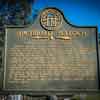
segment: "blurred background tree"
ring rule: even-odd
[[[23,25],[27,24],[32,23],[32,20],[34,19],[28,20],[28,18],[31,13],[31,9],[32,9],[31,5],[34,4],[35,0],[0,0],[0,26],[5,25]],[[31,17],[34,18],[34,17],[35,16]]]

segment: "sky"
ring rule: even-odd
[[[43,8],[48,7],[55,7],[59,9],[63,12],[66,19],[72,24],[78,26],[96,26],[98,27],[98,31],[100,34],[100,0],[35,0],[34,4],[33,2],[32,5],[32,14],[34,14],[34,9],[42,10]]]

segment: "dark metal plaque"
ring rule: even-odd
[[[63,15],[58,9],[52,8],[48,8],[41,11],[41,12],[35,21],[33,25],[26,27],[7,27],[6,29],[5,46],[5,52],[4,73],[3,90],[18,91],[69,91],[80,90],[78,91],[85,90],[97,90],[98,88],[98,66],[97,49],[96,40],[97,36],[96,31],[96,27],[77,27],[70,24],[66,21]]]

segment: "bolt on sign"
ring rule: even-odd
[[[39,93],[40,92],[44,94],[52,92],[59,93],[57,92],[61,93],[69,91],[97,91],[99,88],[99,74],[98,59],[97,28],[95,27],[82,27],[71,25],[64,17],[63,13],[59,10],[55,8],[47,8],[42,11],[41,11],[32,25],[21,27],[23,26],[10,26],[6,27],[5,32],[5,48],[4,69],[2,85],[2,91],[18,91],[16,92],[24,91],[29,92],[27,91],[35,92]]]

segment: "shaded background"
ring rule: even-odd
[[[33,18],[35,17],[39,10],[40,10],[44,8],[49,6],[52,7],[56,7],[62,10],[63,11],[65,16],[70,22],[71,23],[75,25],[86,26],[98,26],[99,31],[100,33],[100,0],[0,0],[0,15],[11,17],[11,16],[13,17],[8,19],[11,20],[13,20],[15,15],[13,15],[19,11],[20,13],[23,9],[23,11],[27,16],[24,17],[30,22],[34,20]]]
[[[23,16],[22,15],[26,18],[23,20],[27,20],[26,23],[33,23],[31,22],[35,20],[34,19],[38,13],[38,11],[44,8],[49,6],[52,7],[56,7],[62,10],[67,20],[71,23],[75,25],[86,26],[98,26],[99,34],[100,32],[100,0],[0,0],[0,14],[1,16],[5,16],[7,17],[2,19],[4,20],[10,20],[10,22],[6,21],[7,22],[3,22],[3,24],[16,24],[11,20],[16,20],[17,25],[19,23],[20,25],[21,21],[17,22],[18,20],[18,15],[15,16],[15,13],[19,14],[19,16]],[[8,16],[8,19],[7,18]]]

